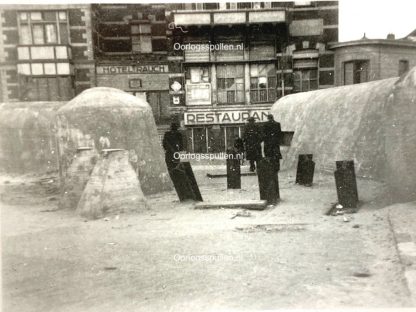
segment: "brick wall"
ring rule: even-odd
[[[39,5],[28,5],[6,5],[0,8],[0,102],[19,101],[19,79],[17,71],[17,47],[19,43],[19,39],[17,17],[18,10],[64,10],[68,11],[70,45],[72,50],[72,62],[74,66],[75,74],[74,78],[75,92],[77,94],[83,90],[95,85],[95,67],[93,51],[93,46],[91,30],[91,4]]]

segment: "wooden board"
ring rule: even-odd
[[[229,209],[241,209],[258,210],[262,210],[266,209],[267,205],[267,201],[265,200],[238,200],[237,201],[233,201],[211,202],[204,202],[198,203],[195,205],[195,209],[218,209],[222,208]]]

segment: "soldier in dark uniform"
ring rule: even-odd
[[[244,142],[237,134],[235,137],[234,143],[234,147],[236,151],[236,152],[239,156],[238,155],[241,164],[243,164],[244,160],[243,158],[244,152]]]
[[[169,171],[170,170],[177,166],[180,160],[177,156],[175,159],[175,152],[178,157],[178,153],[183,150],[183,141],[182,134],[178,131],[179,127],[178,123],[174,122],[171,125],[171,130],[167,131],[164,135],[163,140],[163,147],[165,151],[165,160]]]
[[[244,131],[243,139],[245,147],[246,154],[246,158],[250,163],[250,171],[254,172],[256,168],[255,162],[259,161],[262,157],[261,145],[262,137],[261,130],[255,122],[254,116],[253,117],[248,118],[248,124],[245,126]]]
[[[280,123],[275,121],[273,115],[269,113],[268,117],[268,121],[264,124],[263,129],[264,151],[264,155],[274,162],[276,165],[278,171],[280,168],[280,161],[279,161],[282,157],[280,150],[281,139],[282,135]]]

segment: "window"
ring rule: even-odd
[[[357,61],[345,62],[344,65],[344,85],[356,84],[365,82],[369,81],[368,76],[368,72],[369,62],[366,60],[355,60]]]
[[[149,24],[134,24],[132,25],[131,25],[132,47],[132,51],[134,52],[147,53],[151,53],[152,51],[151,29],[151,25]]]
[[[251,9],[252,7],[252,3],[250,2],[238,2],[237,4],[237,8],[240,9]]]
[[[237,9],[237,3],[235,2],[227,2],[226,5],[226,9],[229,10],[233,10]]]
[[[254,2],[253,5],[253,9],[261,9],[265,7],[265,6],[264,2]]]
[[[24,101],[57,101],[70,100],[74,95],[73,81],[72,77],[68,76],[45,77],[21,76],[20,81],[20,99]]]
[[[409,62],[406,60],[400,60],[399,63],[399,76],[400,76],[409,70]]]
[[[244,65],[218,65],[217,68],[217,81],[218,99],[218,103],[227,104],[244,103]]]
[[[299,0],[301,1],[294,1],[294,5],[297,6],[309,6],[311,5],[311,1]]]
[[[204,3],[203,5],[203,9],[206,10],[218,10],[219,8],[219,3]]]
[[[250,99],[252,103],[257,103],[274,102],[276,99],[276,87],[277,81],[275,65],[273,64],[250,64]]]
[[[301,92],[305,91],[316,90],[318,87],[318,80],[317,69],[303,69],[301,70],[294,70],[293,75],[293,91],[296,92]]]
[[[42,12],[20,12],[18,16],[19,18],[19,40],[20,44],[32,44],[36,45],[53,44],[65,44],[69,43],[67,16],[66,11],[44,11]]]
[[[210,82],[209,73],[209,67],[205,66],[200,66],[202,67],[188,67],[185,74],[185,78],[188,83],[193,83],[191,84],[200,83],[208,83]]]

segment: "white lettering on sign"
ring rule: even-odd
[[[168,65],[119,65],[121,66],[115,65],[111,65],[107,66],[96,66],[96,74],[108,75],[123,74],[131,74],[152,73],[168,73]]]
[[[267,121],[268,110],[243,110],[239,111],[234,111],[202,112],[188,112],[184,113],[184,125],[193,125],[216,124],[230,124],[245,123],[249,117],[254,117],[258,122],[262,122]]]

